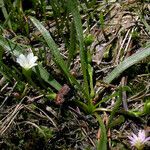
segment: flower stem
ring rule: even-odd
[[[36,86],[31,77],[32,73],[32,70],[30,69],[27,70],[23,68],[22,71],[26,78],[29,83],[30,84],[34,87],[36,87]]]

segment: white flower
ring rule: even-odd
[[[16,63],[19,63],[21,67],[22,67],[26,70],[28,70],[33,67],[37,65],[37,63],[35,63],[38,58],[38,57],[33,55],[33,53],[30,53],[26,56],[22,54],[20,54],[16,61],[18,62]]]
[[[142,150],[143,149],[145,144],[150,140],[150,137],[146,137],[145,131],[143,130],[139,130],[138,135],[137,135],[133,133],[131,134],[133,135],[127,137],[130,139],[131,146],[133,146],[137,148],[138,150]]]

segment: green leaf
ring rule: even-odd
[[[140,16],[141,20],[145,26],[148,31],[150,32],[150,25],[149,25],[144,17],[143,18],[141,14]]]
[[[104,18],[103,12],[101,12],[99,16],[99,19],[100,25],[103,31],[105,23]]]
[[[125,117],[122,115],[118,117],[111,121],[110,126],[110,128],[117,127],[115,126],[119,126],[125,121]]]
[[[107,129],[110,128],[110,125],[112,122],[116,113],[118,110],[122,102],[122,87],[120,87],[119,90],[119,95],[113,108],[110,115],[108,123]]]
[[[150,114],[150,98],[148,99],[147,99],[144,105],[143,114]]]
[[[114,97],[118,96],[120,94],[118,92],[114,92],[114,93],[110,95],[105,97],[101,100],[95,105],[95,108],[99,106],[100,104],[105,102]]]
[[[12,74],[10,68],[8,68],[1,60],[0,62],[0,74],[2,74],[4,76],[11,82],[13,77],[13,72]]]
[[[0,36],[0,46],[4,48],[3,49],[11,53],[15,56],[17,57],[18,56],[23,53],[24,55],[25,51],[18,43],[15,43],[10,40],[6,39],[2,36]]]
[[[84,86],[86,93],[88,97],[89,100],[90,98],[89,90],[88,77],[88,68],[87,53],[85,49],[83,34],[83,32],[81,20],[80,14],[78,8],[77,0],[68,0],[68,8],[70,11],[73,17],[74,21],[75,29],[76,27],[77,38],[79,42],[80,54],[81,66],[83,74],[84,80]]]
[[[47,44],[50,49],[53,56],[53,58],[56,63],[63,71],[68,78],[69,80],[70,78],[69,69],[67,67],[65,62],[62,57],[58,48],[51,36],[44,26],[35,18],[30,16],[30,19],[33,23],[38,29],[41,33],[45,40]]]
[[[79,100],[74,101],[76,102],[78,106],[82,108],[82,111],[83,109],[86,113],[90,113],[88,111],[88,105],[83,102]]]
[[[6,8],[3,0],[0,0],[0,7],[2,11],[4,17],[6,21],[4,22],[7,23],[8,23],[9,28],[12,29],[12,27],[9,15]]]
[[[75,78],[71,75],[67,65],[65,61],[64,61],[56,44],[52,38],[50,34],[42,24],[35,18],[30,16],[30,18],[33,23],[38,29],[41,33],[45,40],[47,44],[50,49],[53,56],[53,58],[55,62],[60,68],[64,73],[67,78],[70,82],[71,84],[75,84],[78,89],[78,90],[82,91],[85,97],[88,97],[87,94]]]
[[[25,52],[25,47],[26,46],[22,47],[17,43],[15,43],[10,40],[6,40],[4,37],[0,36],[0,46],[5,50],[9,52],[14,56],[16,57],[23,53],[24,55],[26,51]],[[43,67],[39,65],[38,68],[38,73],[42,79],[52,86],[54,88],[57,90],[60,90],[61,89],[61,85],[46,71]],[[5,77],[7,75],[8,80],[10,77],[6,74],[10,74],[8,73],[3,72],[4,75],[5,73]],[[2,74],[3,69],[2,71],[2,67],[1,70],[0,70]],[[4,69],[4,65],[3,63],[3,67]],[[5,67],[6,69],[6,64]]]
[[[44,81],[48,83],[57,90],[59,91],[60,90],[62,86],[45,70],[47,69],[45,69],[40,65],[38,65],[35,70],[35,71]]]
[[[71,25],[70,29],[71,27],[70,32],[70,46],[68,52],[69,52],[68,61],[68,65],[70,65],[71,61],[73,58],[76,52],[76,33],[74,23],[73,21],[71,24]]]
[[[100,130],[101,128],[100,132],[101,130],[101,135],[97,146],[97,150],[107,150],[107,135],[105,126],[100,116],[96,113],[95,114],[95,115],[100,125]]]
[[[150,55],[150,48],[146,48],[142,50],[141,50],[138,52],[134,54],[127,58],[122,62],[108,75],[106,77],[104,80],[104,82],[109,83],[110,83],[116,78],[124,71],[131,66],[142,60]]]
[[[90,91],[90,96],[93,98],[95,95],[95,93],[93,85],[93,69],[91,65],[89,63],[88,65],[88,69],[89,77],[90,87],[91,93]]]

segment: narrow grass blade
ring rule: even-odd
[[[87,97],[87,95],[83,88],[81,86],[75,78],[71,75],[67,65],[65,61],[64,61],[56,44],[49,33],[43,25],[35,18],[30,16],[30,18],[33,23],[41,33],[45,40],[47,44],[50,49],[53,56],[53,58],[55,62],[60,68],[64,73],[68,80],[69,80],[71,84],[75,84],[77,86],[78,90],[82,91],[85,97]]]
[[[68,0],[68,8],[70,11],[73,17],[76,30],[77,36],[78,42],[79,40],[80,56],[81,64],[84,80],[84,85],[87,96],[88,94],[88,100],[90,97],[89,91],[88,76],[88,68],[87,53],[85,49],[83,35],[83,33],[81,19],[80,14],[78,8],[77,0]]]
[[[95,93],[93,85],[93,69],[91,65],[89,63],[88,65],[88,69],[89,75],[90,89],[90,96],[93,97],[94,97]]]
[[[105,102],[114,97],[118,96],[118,92],[116,92],[112,94],[103,98],[102,100],[95,105],[95,108],[99,106],[100,104]]]
[[[100,116],[96,113],[95,114],[95,115],[100,125],[100,127],[101,135],[97,146],[97,150],[107,150],[107,135],[105,126]]]
[[[4,17],[6,21],[4,21],[8,23],[8,26],[11,30],[12,28],[12,27],[9,17],[9,15],[6,8],[3,0],[0,0],[0,6]]]
[[[119,116],[114,119],[116,120],[113,119],[110,124],[109,127],[111,129],[117,126],[119,126],[125,122],[125,117],[122,115]]]
[[[150,56],[150,48],[146,48],[142,50],[141,50],[138,52],[132,55],[119,64],[109,75],[108,74],[104,80],[104,82],[109,83],[110,83],[116,78],[124,71],[131,66],[142,60],[147,57]]]
[[[71,23],[70,32],[70,46],[68,52],[69,52],[68,61],[68,67],[70,65],[71,61],[73,58],[76,52],[76,33],[75,29],[74,22]]]
[[[66,66],[65,61],[63,59],[57,46],[49,33],[45,28],[36,18],[32,17],[30,17],[30,18],[33,23],[38,29],[41,33],[45,40],[51,51],[53,56],[54,56],[54,60],[56,63],[63,71],[68,78],[70,78],[69,75],[69,70]]]
[[[144,18],[142,18],[142,21],[145,26],[150,33],[150,26]]]
[[[62,87],[58,82],[54,79],[53,78],[41,65],[38,65],[36,70],[35,70],[44,81],[48,83],[57,90],[59,91]]]
[[[110,128],[111,123],[113,123],[113,121],[114,117],[120,106],[122,102],[122,86],[119,90],[119,95],[114,106],[114,107],[111,112],[108,123],[107,129]]]
[[[22,53],[25,53],[25,49],[24,51],[23,49],[20,45],[19,47],[19,44],[15,43],[10,40],[7,39],[7,40],[2,36],[0,36],[0,46],[4,47],[2,48],[9,52],[13,54],[15,56],[17,56]]]
[[[13,72],[9,69],[11,68],[8,68],[1,60],[0,62],[0,74],[1,74],[7,78],[11,83],[12,81],[12,79],[16,77],[17,79],[16,74],[14,77],[14,73],[11,73]]]

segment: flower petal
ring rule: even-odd
[[[145,131],[144,130],[140,130],[138,133],[138,137],[142,140],[144,140],[146,136],[145,133]]]
[[[38,58],[38,57],[33,55],[33,53],[29,53],[27,56],[28,61],[31,67],[38,65],[35,63]]]
[[[145,142],[150,141],[150,137],[148,137],[143,141]]]
[[[32,59],[34,56],[32,52],[28,54],[27,57],[28,60]]]
[[[29,60],[29,62],[30,64],[34,64],[38,58],[39,57],[35,56],[33,57]]]
[[[19,66],[22,66],[23,67],[25,63],[26,65],[26,57],[22,54],[20,55],[19,56],[16,61],[21,65]]]
[[[131,136],[128,136],[129,140],[130,140],[131,146],[133,146],[137,148],[138,149],[140,148],[138,147],[143,147],[146,142],[150,140],[150,137],[148,137],[146,138],[145,130],[139,130],[138,135],[137,135],[133,133],[132,132]]]
[[[38,58],[38,57],[33,55],[33,53],[30,53],[26,56],[22,54],[20,55],[19,56],[16,61],[20,64],[20,66],[26,69],[28,69],[32,68],[32,67],[37,65],[37,63],[35,63]]]

